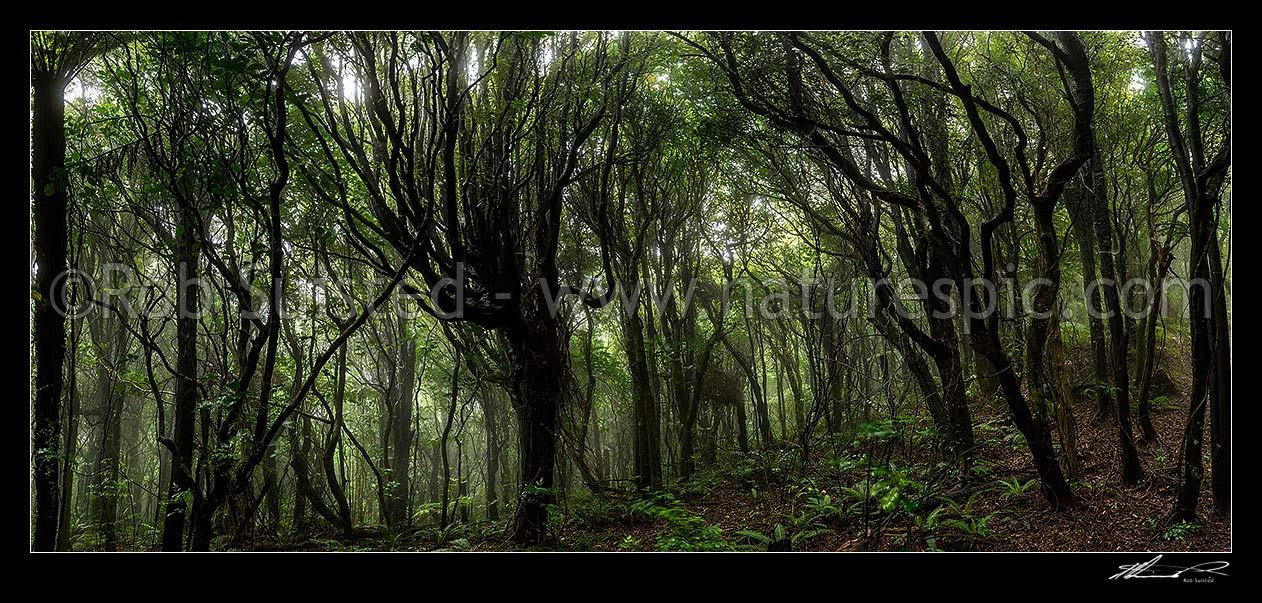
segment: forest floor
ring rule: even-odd
[[[926,458],[924,428],[915,418],[867,424],[860,437],[827,450],[813,450],[807,467],[797,462],[794,447],[732,456],[722,469],[705,470],[692,480],[647,498],[634,495],[585,496],[562,502],[554,512],[555,551],[740,550],[869,551],[1230,551],[1230,519],[1214,517],[1208,479],[1204,483],[1198,524],[1170,524],[1180,436],[1186,417],[1186,402],[1172,395],[1160,398],[1151,417],[1160,439],[1140,448],[1146,479],[1135,489],[1119,486],[1117,425],[1112,420],[1095,420],[1092,401],[1076,395],[1073,405],[1083,472],[1072,482],[1077,504],[1072,511],[1053,513],[1040,494],[1024,441],[998,405],[976,409],[977,456],[966,479],[950,468],[935,470],[900,464],[904,458]],[[371,529],[352,541],[310,536],[251,548],[273,550],[515,550],[504,539],[503,524],[483,522],[438,532],[430,527],[387,538]]]
[[[1187,416],[1184,404],[1170,404],[1154,410],[1152,417],[1159,441],[1140,447],[1146,481],[1132,489],[1119,485],[1119,445],[1115,422],[1094,420],[1091,401],[1079,398],[1072,409],[1078,420],[1078,446],[1084,471],[1073,483],[1077,506],[1069,512],[1053,513],[1039,492],[1028,453],[1016,430],[1007,424],[998,408],[985,409],[977,416],[979,449],[972,478],[949,486],[934,499],[927,482],[913,500],[920,508],[903,506],[889,513],[870,508],[868,513],[828,512],[834,507],[845,508],[844,488],[867,473],[864,467],[841,468],[817,463],[806,474],[814,477],[805,485],[790,479],[777,484],[729,472],[679,496],[680,506],[709,524],[719,526],[727,540],[740,548],[760,550],[781,539],[780,550],[825,551],[913,551],[936,550],[1008,551],[1230,551],[1230,520],[1214,516],[1208,478],[1204,482],[1198,524],[1167,524],[1173,502],[1180,434]],[[666,512],[650,522],[631,512],[628,519],[591,522],[582,516],[567,522],[560,532],[559,548],[567,550],[690,550],[680,537],[693,533],[695,548],[706,549],[705,536],[679,527],[681,522]],[[903,480],[896,472],[873,482],[873,499],[882,494],[880,483]],[[825,502],[828,481],[836,485],[832,503]],[[764,538],[737,535],[743,529],[765,534]],[[880,500],[871,500],[869,507],[879,507]]]

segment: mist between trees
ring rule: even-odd
[[[844,32],[495,31],[39,32],[31,32],[31,541],[33,550],[450,549],[734,550],[913,550],[1215,548],[1229,540],[1231,487],[1231,32]]]
[[[1049,279],[1001,279],[998,284],[984,279],[965,279],[962,288],[946,277],[930,284],[908,276],[899,280],[862,278],[840,283],[806,274],[796,278],[746,276],[726,282],[694,279],[685,284],[655,283],[650,279],[606,287],[593,277],[586,289],[562,286],[559,292],[548,291],[546,279],[536,283],[551,317],[559,317],[564,301],[579,302],[588,292],[607,290],[608,301],[599,310],[615,309],[630,317],[642,306],[661,319],[674,302],[686,314],[694,303],[717,304],[719,317],[737,308],[744,318],[776,319],[801,317],[811,319],[874,318],[879,305],[877,291],[885,287],[895,293],[891,311],[903,318],[986,318],[994,312],[1005,318],[1049,319],[1052,311],[1039,312],[1032,303],[1039,289],[1057,285]],[[305,317],[324,308],[349,322],[357,312],[392,312],[400,319],[415,320],[427,314],[441,320],[461,320],[466,293],[463,264],[457,264],[454,278],[441,279],[427,292],[394,292],[379,306],[366,298],[386,282],[381,277],[364,283],[332,277],[300,279],[273,304],[267,297],[268,292],[255,286],[247,289],[249,302],[237,310],[239,319],[266,320],[274,310],[281,320]],[[148,319],[173,317],[197,319],[226,305],[214,293],[225,290],[224,283],[204,284],[215,277],[180,280],[176,286],[198,300],[195,311],[171,303],[147,304],[136,302],[155,299],[152,289],[170,286],[151,275],[141,277],[130,264],[105,263],[95,271],[71,270],[56,279],[52,303],[64,317],[81,318],[92,312],[103,312],[109,318],[133,320],[143,312]],[[1147,318],[1151,313],[1161,318],[1188,318],[1189,288],[1199,287],[1206,304],[1210,301],[1208,280],[1169,276],[1157,286],[1146,278],[1134,277],[1122,284],[1120,313],[1128,319]],[[1110,319],[1114,312],[1099,302],[1100,291],[1116,284],[1111,278],[1080,285],[1083,297],[1060,309],[1060,320],[1072,320],[1077,307],[1092,320]],[[512,293],[482,293],[479,300],[511,301]],[[446,309],[439,305],[445,288],[451,288],[454,306]],[[942,305],[928,305],[932,298]]]

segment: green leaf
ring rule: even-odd
[[[772,539],[762,533],[750,530],[737,530],[734,534],[745,537],[749,539],[766,545],[771,543]],[[783,530],[782,526],[780,530]]]
[[[880,502],[880,506],[883,512],[887,513],[891,513],[899,506],[900,500],[900,492],[898,488],[893,488],[883,496]]]

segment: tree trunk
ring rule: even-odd
[[[947,422],[949,426],[948,437],[956,455],[957,467],[960,475],[967,475],[972,465],[975,443],[960,352],[959,341],[952,318],[929,318],[930,333],[942,352],[931,355],[942,386],[942,400]],[[946,306],[934,307],[935,312],[946,312]]]
[[[265,490],[262,494],[264,498],[263,502],[264,512],[263,527],[266,533],[273,535],[278,534],[280,530],[281,514],[281,496],[276,454],[280,441],[276,440],[271,443],[262,463],[263,467],[263,482]],[[253,514],[246,519],[252,520]]]
[[[1142,324],[1142,340],[1139,347],[1143,351],[1138,382],[1139,395],[1138,410],[1138,418],[1141,430],[1140,443],[1154,443],[1157,439],[1157,434],[1151,422],[1151,388],[1157,365],[1156,344],[1156,328],[1159,318],[1159,310],[1163,307],[1165,294],[1164,282],[1171,260],[1169,250],[1163,246],[1158,244],[1156,231],[1151,233],[1151,245],[1152,259],[1149,272],[1152,278],[1152,298],[1146,310]]]
[[[545,308],[532,308],[527,314],[503,330],[510,344],[513,385],[513,403],[518,415],[519,433],[519,473],[520,501],[514,517],[511,540],[519,545],[535,546],[547,543],[551,539],[547,529],[548,509],[556,500],[554,488],[558,410],[563,391],[563,376],[568,367],[564,333],[555,318],[550,316]]]
[[[756,410],[759,415],[760,438],[763,448],[772,447],[774,440],[773,432],[769,409],[767,365],[765,347],[765,324],[759,321],[757,331],[756,346],[754,337],[750,336],[751,348],[751,363],[760,369],[759,395],[756,401]],[[783,417],[783,394],[782,389],[780,393],[781,409],[781,417]],[[761,400],[760,404],[757,400]]]
[[[780,428],[780,440],[783,442],[789,440],[788,427],[787,423],[788,415],[785,397],[785,374],[784,365],[778,362],[775,362],[772,369],[775,375],[776,383],[776,392],[778,416]],[[764,376],[766,368],[764,364]],[[766,381],[764,378],[764,386]]]
[[[98,352],[96,414],[100,422],[99,440],[93,475],[93,513],[102,542],[105,551],[116,551],[118,545],[116,525],[117,519],[117,501],[120,477],[120,449],[123,396],[115,392],[112,374],[123,369],[117,361],[126,356],[125,344],[126,339],[104,330],[98,318],[92,333]],[[125,334],[125,330],[120,326],[115,331]]]
[[[655,302],[646,305],[644,328],[644,365],[647,376],[647,393],[645,412],[647,453],[646,462],[649,472],[649,484],[651,489],[657,490],[662,488],[662,458],[660,386],[657,379],[656,346],[658,335],[654,314],[660,311]],[[647,275],[652,274],[647,261],[647,257],[643,257],[643,272]]]
[[[176,382],[171,483],[164,525],[162,551],[182,551],[186,521],[192,507],[197,505],[200,495],[192,472],[194,437],[198,396],[196,378],[198,366],[197,333],[200,291],[190,291],[188,284],[198,277],[199,247],[195,222],[190,214],[195,209],[181,206],[176,212],[178,220],[177,229],[176,277],[177,297],[177,371]]]
[[[716,326],[716,331],[707,341],[700,354],[694,374],[690,398],[686,408],[681,412],[680,443],[680,475],[683,480],[690,479],[696,471],[695,430],[699,417],[704,388],[704,380],[708,374],[714,348],[723,335],[721,323]],[[714,462],[714,430],[705,442],[702,457],[703,463],[710,464]]]
[[[1185,431],[1182,439],[1178,489],[1172,520],[1195,521],[1204,471],[1202,457],[1206,406],[1217,406],[1220,420],[1219,429],[1229,428],[1230,401],[1229,366],[1225,296],[1220,295],[1221,273],[1214,215],[1224,177],[1230,166],[1230,147],[1225,145],[1211,165],[1205,166],[1200,126],[1198,86],[1199,82],[1200,46],[1194,46],[1184,69],[1185,79],[1184,94],[1188,135],[1186,144],[1182,134],[1167,65],[1165,34],[1159,31],[1147,36],[1163,112],[1166,135],[1188,205],[1188,231],[1191,240],[1188,271],[1192,374],[1192,388]],[[1230,33],[1219,33],[1221,50],[1219,65],[1223,81],[1230,91]],[[1220,487],[1229,491],[1229,432],[1217,434],[1224,449],[1219,452],[1224,471],[1214,477],[1223,480]],[[1229,512],[1227,496],[1215,500],[1215,506]],[[1215,343],[1220,337],[1224,341],[1216,348]],[[1216,435],[1211,432],[1211,448]]]
[[[449,393],[449,402],[439,444],[441,454],[442,472],[442,481],[440,526],[445,529],[451,522],[450,508],[450,490],[451,472],[449,454],[449,440],[457,409],[459,393],[459,382],[461,355],[458,349],[452,358],[452,370]]]
[[[1077,447],[1077,427],[1073,412],[1061,331],[1059,312],[1052,317],[1048,348],[1049,363],[1059,369],[1052,373],[1051,398],[1054,403],[1054,414],[1061,445],[1064,472],[1067,479],[1072,482],[1082,476],[1083,472],[1082,462]]]
[[[65,449],[70,465],[68,469],[62,472],[60,500],[65,502],[59,506],[59,516],[55,551],[67,551],[71,549],[71,534],[73,530],[72,509],[73,494],[76,484],[74,467],[78,462],[79,453],[77,444],[79,420],[77,405],[74,400],[77,396],[73,392],[69,396],[66,418]],[[72,389],[74,379],[70,382]]]
[[[37,71],[32,74],[33,95],[32,114],[32,177],[34,192],[34,246],[36,270],[34,297],[35,390],[33,416],[35,519],[32,547],[34,551],[53,551],[56,545],[59,510],[59,463],[61,455],[61,431],[60,418],[65,350],[65,317],[57,305],[65,302],[61,291],[54,291],[59,276],[66,270],[67,218],[67,177],[65,172],[64,89],[65,81],[60,75]]]
[[[498,521],[500,517],[498,498],[498,482],[500,446],[499,439],[497,403],[494,392],[488,387],[483,390],[482,396],[486,441],[486,488],[487,520]]]
[[[1103,296],[1107,314],[1112,374],[1112,388],[1115,393],[1117,415],[1116,420],[1121,453],[1121,468],[1120,480],[1123,486],[1137,485],[1143,478],[1143,470],[1133,438],[1130,416],[1129,376],[1127,365],[1127,342],[1119,292],[1120,287],[1115,270],[1114,254],[1121,254],[1121,245],[1115,250],[1107,205],[1101,190],[1104,186],[1102,168],[1098,158],[1093,158],[1085,177],[1090,194],[1094,200],[1093,210],[1097,241],[1100,252],[1100,264],[1102,279],[1100,291]]]
[[[654,462],[655,458],[660,460],[660,446],[656,438],[652,436],[651,424],[657,409],[651,386],[651,376],[645,347],[643,325],[638,309],[634,309],[624,322],[625,346],[632,385],[633,407],[635,425],[634,454],[636,487],[641,490],[656,490],[661,488],[661,471],[660,462]]]
[[[1215,369],[1210,390],[1210,419],[1211,485],[1215,512],[1221,516],[1230,516],[1231,509],[1231,348],[1226,299],[1226,285],[1223,273],[1218,233],[1215,226],[1210,243],[1210,271],[1213,299],[1213,330],[1212,347]]]
[[[1056,458],[1048,425],[1035,420],[1021,390],[1019,381],[1015,375],[1011,362],[1003,352],[998,334],[990,329],[975,329],[972,335],[974,349],[978,354],[985,355],[996,368],[1000,385],[1015,425],[1025,438],[1040,479],[1041,492],[1054,510],[1063,510],[1074,507],[1072,492]]]
[[[307,521],[307,511],[308,493],[311,489],[308,482],[309,478],[306,465],[306,456],[308,452],[301,429],[296,425],[290,431],[290,466],[294,473],[295,479],[295,488],[291,519],[291,526],[294,533],[301,533],[305,529]],[[307,417],[300,417],[299,422],[307,421]]]
[[[984,401],[992,401],[999,392],[999,383],[997,377],[998,372],[990,361],[986,356],[974,353],[973,356],[974,362],[973,367],[979,386],[979,396]]]
[[[349,501],[335,467],[335,461],[339,458],[344,465],[345,458],[340,449],[342,430],[346,375],[346,346],[341,346],[337,353],[336,379],[332,413],[333,419],[323,453],[322,462],[327,484],[336,502],[338,510],[337,518],[344,537],[349,538],[353,532],[353,523]],[[344,479],[345,470],[341,472]]]
[[[1092,389],[1096,399],[1096,415],[1099,420],[1111,415],[1110,398],[1105,387],[1109,379],[1109,372],[1103,322],[1102,302],[1097,283],[1096,248],[1095,238],[1093,234],[1094,216],[1090,193],[1082,188],[1073,188],[1066,205],[1073,223],[1083,274],[1083,293],[1086,300],[1095,385]]]
[[[468,489],[469,480],[465,477],[464,452],[461,438],[458,436],[456,440],[457,448],[457,497],[456,506],[458,510],[461,523],[468,523],[470,519],[469,514],[469,507],[467,503]]]
[[[735,420],[739,446],[741,454],[748,454],[749,450],[748,423],[744,397],[742,396],[735,404],[736,415]]]
[[[68,469],[62,472],[60,500],[65,502],[59,506],[59,517],[57,533],[56,551],[68,551],[71,547],[70,539],[72,528],[71,512],[73,507],[71,503],[75,484],[75,467],[78,463],[78,433],[81,415],[79,397],[77,389],[77,354],[70,354],[67,404],[64,413],[65,428],[64,447]],[[81,330],[82,318],[71,322],[70,350],[77,349]]]
[[[1213,388],[1214,356],[1210,334],[1215,328],[1211,307],[1213,302],[1209,295],[1208,245],[1211,239],[1206,224],[1210,219],[1213,200],[1198,199],[1190,210],[1191,251],[1189,258],[1189,273],[1191,277],[1188,294],[1191,317],[1192,363],[1192,389],[1189,401],[1189,412],[1181,447],[1180,478],[1173,519],[1190,522],[1195,521],[1204,471],[1202,456],[1206,408],[1210,400],[1209,390]]]
[[[722,413],[716,411],[718,409],[712,409],[710,413],[710,423],[703,439],[703,448],[701,458],[702,463],[706,466],[713,466],[717,461],[717,442],[719,430],[721,426]]]
[[[798,352],[796,342],[792,349],[783,348],[783,361],[793,397],[793,412],[795,431],[795,435],[799,436],[805,430],[806,418],[804,403],[805,398],[798,361]]]
[[[1027,335],[1025,376],[1029,389],[1034,421],[1045,427],[1049,410],[1056,410],[1058,428],[1066,459],[1071,463],[1070,476],[1078,474],[1076,452],[1074,448],[1076,435],[1067,401],[1063,399],[1057,405],[1057,393],[1063,390],[1063,365],[1058,362],[1054,351],[1048,349],[1053,346],[1059,350],[1059,318],[1056,314],[1056,304],[1061,274],[1058,260],[1060,253],[1054,222],[1055,204],[1047,199],[1034,205],[1035,224],[1039,250],[1036,276],[1046,282],[1036,291],[1032,306],[1033,315]],[[1055,337],[1055,343],[1049,345],[1049,339]]]
[[[386,524],[392,527],[410,525],[409,505],[411,488],[410,481],[410,457],[414,434],[412,430],[413,398],[416,379],[416,340],[409,331],[408,323],[400,317],[398,323],[399,340],[395,342],[397,349],[396,373],[393,379],[393,386],[388,393],[390,418],[390,441],[388,463],[390,482],[388,486]]]
[[[725,335],[722,339],[725,346],[731,354],[745,376],[751,390],[751,396],[755,411],[759,435],[764,447],[768,446],[772,437],[765,398],[756,373],[750,362]],[[742,444],[742,452],[748,452],[748,441],[744,401],[742,400],[738,407],[739,430]]]

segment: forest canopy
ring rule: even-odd
[[[1231,32],[681,32],[651,31],[103,32],[37,31],[31,33],[31,550],[1105,550],[1229,550],[1231,480]]]

